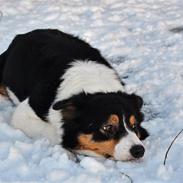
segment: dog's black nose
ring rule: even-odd
[[[136,145],[132,146],[132,148],[130,150],[131,155],[135,158],[139,158],[143,157],[145,150],[143,146],[141,145]]]

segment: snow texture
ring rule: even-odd
[[[145,157],[141,160],[128,162],[115,162],[110,160],[79,156],[79,162],[75,162],[60,146],[51,146],[47,139],[42,139],[34,140],[29,138],[19,130],[15,129],[9,125],[14,108],[13,106],[6,98],[0,97],[0,182],[35,182],[90,183],[130,183],[129,179],[119,172],[123,172],[127,174],[133,179],[134,183],[181,183],[183,179],[183,135],[181,134],[175,142],[169,153],[166,166],[163,166],[164,155],[170,143],[175,136],[183,127],[183,20],[183,0],[150,0],[146,1],[142,0],[69,0],[0,0],[0,41],[0,53],[6,49],[15,35],[39,28],[56,28],[69,33],[79,36],[89,42],[95,47],[101,50],[102,54],[109,60],[119,73],[121,78],[127,83],[127,88],[129,92],[135,91],[144,98],[145,104],[143,109],[146,115],[144,125],[149,131],[151,136],[144,141],[146,149]]]

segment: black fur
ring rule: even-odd
[[[3,70],[1,83],[6,86],[7,86],[13,91],[20,101],[23,101],[25,98],[30,97],[30,104],[38,116],[46,121],[45,115],[46,117],[49,108],[55,97],[55,93],[58,86],[61,82],[59,78],[63,75],[65,71],[69,66],[70,63],[75,59],[96,61],[105,65],[111,67],[107,61],[102,57],[99,51],[83,41],[75,37],[57,30],[51,30],[37,30],[24,34],[16,36],[10,45],[7,51],[0,57],[2,61],[0,62],[2,66],[1,69]],[[7,53],[6,60],[4,57],[5,53]]]

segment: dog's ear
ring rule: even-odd
[[[139,111],[142,107],[143,105],[143,99],[139,96],[133,93],[131,94],[123,93],[119,93],[122,97],[122,103],[125,102],[128,104],[133,105],[131,106],[135,106]]]
[[[83,93],[83,94],[78,95],[71,98],[59,101],[54,104],[52,108],[55,110],[61,110],[61,111],[63,118],[68,119],[66,120],[71,120],[76,118],[80,115],[82,114],[82,113],[85,109],[90,97],[88,96],[90,95],[87,95]]]
[[[62,100],[57,102],[53,105],[53,109],[56,110],[68,109],[73,110],[75,108],[83,110],[81,109],[85,108],[86,104],[89,100],[90,96],[85,94],[86,93],[82,93],[82,94],[75,96],[72,97],[68,99]]]
[[[53,107],[54,110],[60,110],[62,111],[62,115],[64,120],[72,120],[76,118],[79,114],[79,111],[74,103],[75,102],[73,102],[70,100],[61,100],[63,101],[59,101],[54,104]]]
[[[134,94],[131,95],[131,96],[134,101],[136,104],[139,110],[140,109],[141,109],[143,105],[143,99],[141,97]]]
[[[74,105],[72,103],[70,100],[61,100],[63,101],[59,101],[54,104],[53,107],[54,110],[59,110],[67,108],[69,108]]]
[[[146,139],[149,135],[148,131],[142,127],[140,125],[139,130],[139,139],[142,140]]]

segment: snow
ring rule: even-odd
[[[15,35],[39,28],[57,28],[66,32],[78,35],[99,49],[112,64],[126,83],[128,91],[135,91],[144,98],[145,104],[143,109],[146,115],[146,119],[144,125],[149,131],[151,135],[144,143],[146,151],[144,158],[138,161],[125,162],[115,161],[97,158],[78,156],[79,162],[74,161],[75,157],[71,157],[59,146],[51,146],[47,139],[42,139],[34,140],[29,138],[20,131],[15,129],[9,125],[14,108],[6,98],[0,97],[0,182],[46,182],[79,183],[83,182],[88,183],[128,183],[131,181],[125,176],[119,172],[123,172],[131,177],[135,183],[181,183],[183,178],[183,135],[181,134],[173,145],[168,155],[166,166],[163,165],[165,153],[170,143],[178,132],[183,128],[183,58],[183,30],[181,33],[181,28],[176,31],[170,30],[177,27],[182,27],[183,7],[182,0],[150,0],[146,1],[142,0],[99,0],[95,1],[89,0],[31,0],[27,1],[23,0],[0,0],[0,10],[3,14],[0,21],[0,53],[6,49]]]

